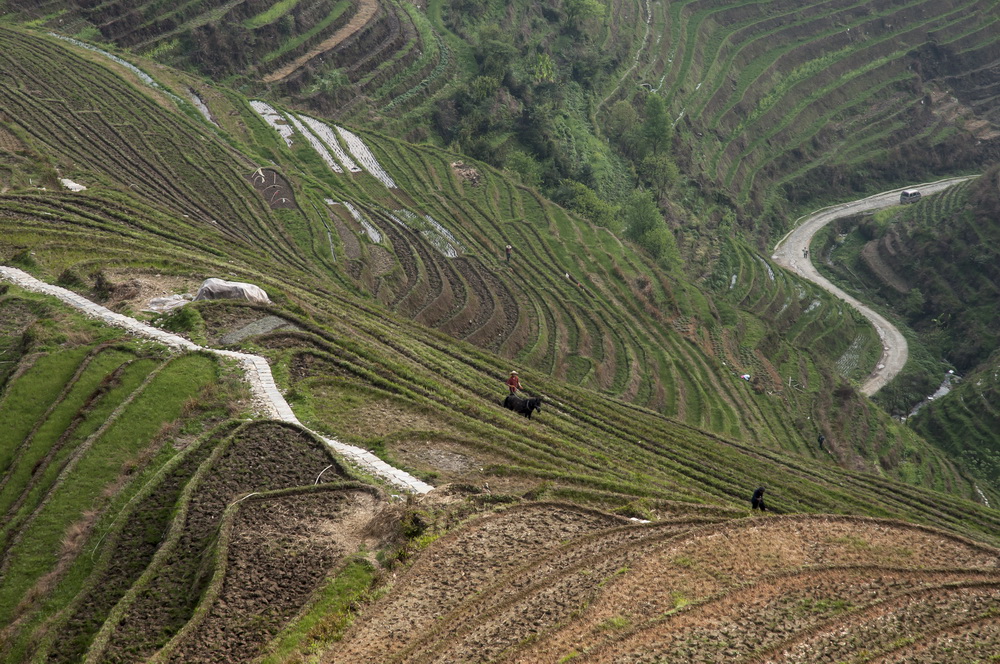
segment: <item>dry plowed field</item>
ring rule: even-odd
[[[697,519],[638,524],[564,505],[536,503],[484,517],[432,543],[327,656],[325,662],[555,662],[559,661],[628,662],[797,662],[906,661],[969,662],[963,649],[948,650],[949,639],[966,644],[970,652],[997,652],[1000,645],[996,608],[1000,595],[1000,556],[996,550],[940,532],[896,522],[840,517],[771,517],[715,522]]]

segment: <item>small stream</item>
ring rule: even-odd
[[[911,411],[907,417],[912,417],[918,413],[921,409],[929,403],[946,395],[953,389],[953,384],[961,381],[961,377],[953,373],[950,369],[943,381],[935,392],[924,400],[918,403]]]

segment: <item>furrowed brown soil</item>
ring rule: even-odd
[[[643,662],[652,654],[670,661],[765,661],[840,662],[878,641],[871,639],[861,641],[844,638],[853,623],[878,623],[888,616],[900,617],[904,635],[915,619],[922,628],[927,626],[914,615],[898,615],[893,612],[917,607],[930,612],[944,607],[939,604],[942,595],[961,595],[948,607],[964,611],[981,611],[988,596],[996,596],[996,589],[950,589],[942,586],[961,583],[969,578],[968,573],[928,574],[917,572],[889,572],[881,574],[869,568],[858,570],[831,569],[760,582],[737,590],[626,631],[625,636],[588,655],[587,661]],[[823,633],[845,648],[828,655],[815,648],[811,637],[801,644],[795,641],[803,634],[810,635]],[[769,649],[786,653],[776,657],[765,654]],[[800,653],[803,657],[784,658],[789,651]],[[892,641],[901,633],[886,631]]]
[[[589,561],[639,539],[664,536],[691,525],[668,523],[651,527],[629,527],[626,519],[566,505],[538,503],[516,507],[478,520],[434,543],[408,570],[385,601],[376,606],[326,661],[382,662],[397,657],[416,660],[454,640],[466,627],[480,622],[484,613],[502,628],[503,638],[517,637],[518,631],[509,628],[512,622],[498,617],[497,610],[511,606],[511,598],[540,584],[547,587],[548,576],[565,577],[551,589],[560,607],[572,607],[577,591],[589,592],[594,588],[587,574],[577,572]],[[456,655],[462,661],[487,659],[500,642],[491,636]],[[548,614],[553,615],[552,604],[546,604]]]
[[[376,490],[337,490],[247,501],[241,507],[228,543],[226,575],[219,595],[205,620],[172,654],[171,662],[209,663],[250,661],[267,641],[299,610],[339,561],[356,552],[363,546],[377,548],[379,542],[367,540],[363,535],[379,504]]]
[[[997,645],[1000,641],[1000,618],[993,617],[957,627],[956,629],[930,635],[911,644],[905,644],[894,652],[872,661],[881,664],[904,662],[908,664],[946,664],[953,662],[964,664],[968,662],[989,662],[991,658],[996,659]]]
[[[995,578],[991,584],[979,587],[934,588],[908,594],[851,614],[800,642],[787,645],[780,654],[768,661],[793,662],[843,661],[864,652],[889,651],[925,634],[948,630],[982,618],[1000,601],[1000,581]],[[967,654],[955,652],[938,662],[968,663]]]
[[[130,514],[118,534],[112,534],[109,553],[104,556],[109,563],[93,584],[83,591],[74,603],[69,616],[58,631],[47,658],[49,663],[64,663],[81,661],[94,635],[110,611],[147,567],[169,528],[171,511],[187,481],[219,442],[221,438],[213,438],[190,450],[178,465],[164,476],[153,491],[148,494]]]
[[[343,27],[311,50],[294,61],[267,75],[262,80],[266,83],[274,83],[287,78],[296,71],[304,66],[317,56],[331,50],[358,31],[374,18],[379,9],[379,3],[375,0],[360,0],[357,10],[347,25]]]
[[[715,606],[746,584],[761,584],[769,576],[817,566],[871,566],[874,578],[880,568],[990,569],[995,575],[999,559],[995,553],[977,546],[909,526],[876,521],[809,517],[744,521],[717,528],[708,528],[646,553],[640,563],[608,587],[591,606],[585,616],[549,642],[529,650],[520,661],[531,661],[531,657],[570,651],[578,644],[592,644],[613,640],[606,626],[622,615],[632,624],[647,623],[623,642],[596,649],[589,661],[646,661],[651,656],[667,656],[676,646],[673,623],[657,624],[657,618],[689,604],[707,600]],[[744,616],[755,614],[753,591],[742,604],[738,602],[678,628],[685,636],[682,642],[696,645],[703,642],[696,632],[705,623],[716,624],[726,615],[738,624],[733,629],[738,632]],[[728,654],[704,648],[699,661],[727,661]],[[813,578],[802,583],[805,589],[813,588],[818,580]],[[767,624],[787,629],[778,619],[768,619]],[[724,634],[715,636],[705,642],[725,642]]]
[[[325,661],[381,662],[409,646],[435,628],[437,619],[488,584],[559,544],[560,540],[622,524],[622,519],[570,506],[554,506],[550,504],[535,504],[517,507],[476,520],[468,526],[446,536],[427,549],[391,590],[391,595],[372,609]]]
[[[870,643],[886,652],[947,629],[963,635],[964,626],[981,618],[1000,597],[1000,552],[950,535],[897,522],[840,517],[787,517],[732,520],[717,525],[693,519],[653,525],[620,526],[559,507],[534,504],[478,520],[432,544],[382,600],[326,656],[324,661],[380,662],[579,661],[624,662],[763,662],[798,644],[818,644],[829,635],[830,657],[805,656],[787,661],[838,662]],[[858,632],[845,651],[843,634]],[[986,624],[979,633],[994,634]]]
[[[128,603],[121,621],[110,635],[103,661],[111,662],[141,662],[162,646],[188,621],[212,577],[212,551],[223,513],[227,506],[251,493],[312,485],[321,471],[333,462],[326,449],[293,427],[271,422],[249,424],[202,465],[186,506],[186,516],[175,519],[175,527],[183,528],[176,540],[164,545],[153,564],[151,576]],[[336,481],[343,476],[335,467],[323,474],[322,482]]]

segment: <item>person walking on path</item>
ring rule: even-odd
[[[509,265],[510,262],[512,250],[512,246],[508,243],[505,248],[506,261]]]
[[[752,509],[758,509],[762,511],[766,510],[764,499],[765,487],[758,487],[754,492],[751,499],[751,503]]]
[[[515,370],[510,372],[510,376],[506,383],[510,390],[510,394],[514,394],[518,391],[523,389],[519,379],[518,372]]]
[[[821,433],[817,438],[818,446],[821,450],[825,449],[824,446],[826,440],[825,436]]]

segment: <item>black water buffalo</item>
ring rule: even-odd
[[[503,402],[503,406],[506,408],[521,414],[530,419],[534,410],[540,410],[543,401],[542,397],[522,398],[510,393]]]

